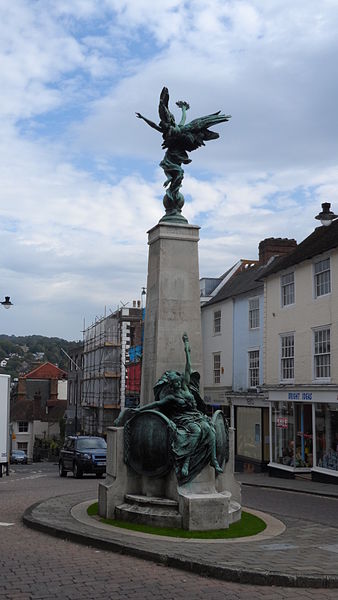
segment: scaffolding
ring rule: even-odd
[[[92,434],[97,433],[102,435],[108,426],[112,425],[116,414],[118,414],[120,402],[121,352],[121,341],[118,312],[96,321],[83,332],[83,342],[84,348],[82,397],[83,419],[83,428],[86,433]]]
[[[86,433],[91,435],[95,434],[104,435],[108,427],[112,425],[121,410],[125,405],[126,379],[126,364],[135,326],[142,321],[142,312],[139,307],[129,308],[124,307],[107,316],[98,319],[83,332],[83,373],[81,398],[82,414],[82,430]]]

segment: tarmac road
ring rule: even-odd
[[[196,600],[234,600],[238,599],[255,600],[267,599],[272,600],[288,599],[307,600],[313,599],[332,600],[337,598],[337,590],[281,588],[240,585],[202,577],[142,560],[64,541],[27,528],[22,524],[21,517],[26,508],[38,501],[54,496],[83,491],[96,493],[98,483],[95,477],[88,476],[78,480],[70,477],[59,479],[56,464],[38,463],[31,465],[12,465],[10,476],[0,479],[0,600],[16,600],[61,599],[84,600],[101,598],[117,600]],[[271,512],[305,510],[302,493],[295,503],[294,493],[254,489],[248,490],[245,486],[243,493],[246,503],[266,511],[268,506],[272,507]],[[331,502],[338,502],[325,499],[325,510],[320,509],[322,499],[310,496],[306,501],[306,511],[315,518],[316,513],[321,520],[324,512],[331,516]]]
[[[273,489],[244,486],[242,488],[242,501],[245,506],[273,514],[280,518],[285,517],[293,517],[333,527],[338,527],[338,498],[331,498],[315,496],[298,492],[283,492]],[[337,542],[338,540],[338,530],[337,532]]]

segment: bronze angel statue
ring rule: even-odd
[[[195,119],[186,124],[186,114],[190,104],[184,101],[179,101],[175,103],[181,109],[182,113],[180,123],[176,123],[174,115],[169,111],[169,93],[165,86],[160,94],[159,111],[160,121],[158,125],[137,112],[136,117],[144,120],[147,124],[161,133],[163,138],[162,148],[166,150],[165,155],[160,165],[164,171],[166,178],[164,185],[166,192],[163,201],[167,213],[160,221],[187,221],[181,214],[184,203],[184,196],[179,192],[184,175],[182,164],[189,164],[191,160],[187,153],[205,145],[205,141],[219,138],[219,134],[208,129],[213,125],[230,120],[231,116],[223,114],[219,111],[209,115]]]
[[[170,452],[173,457],[177,480],[181,485],[193,479],[209,463],[214,469],[216,474],[224,472],[218,461],[217,454],[217,434],[214,422],[207,414],[206,406],[200,394],[199,386],[200,376],[198,372],[192,370],[188,336],[185,332],[182,337],[186,359],[185,369],[183,373],[176,371],[166,371],[154,386],[154,401],[135,409],[131,408],[124,409],[114,423],[118,427],[123,426],[135,415],[145,411],[158,411],[166,415],[169,420],[173,435]],[[228,439],[228,426],[224,425],[226,434]]]

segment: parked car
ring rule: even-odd
[[[85,473],[93,473],[98,477],[102,477],[106,470],[106,459],[107,445],[104,439],[100,437],[88,436],[71,436],[65,439],[65,443],[60,453],[59,462],[59,473],[60,477],[66,477],[68,471],[73,472],[74,477],[79,478]]]
[[[20,464],[27,464],[27,455],[25,451],[21,450],[13,450],[11,455],[10,460],[11,463]]]

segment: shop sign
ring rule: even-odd
[[[312,399],[312,392],[289,392],[288,395],[288,400],[296,400],[311,401]]]
[[[277,417],[276,424],[277,428],[287,429],[288,427],[288,417]]]

